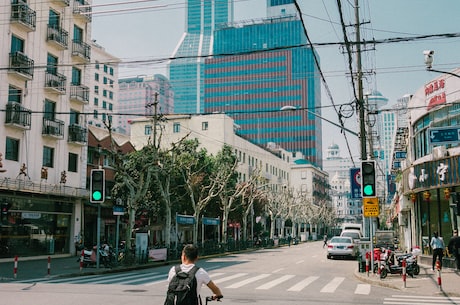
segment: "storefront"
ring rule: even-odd
[[[0,245],[0,258],[5,258],[17,256],[33,256],[71,253],[73,250],[73,231],[74,225],[73,221],[75,212],[76,198],[71,198],[54,196],[32,195],[27,196],[11,194],[12,195],[2,194],[0,197],[0,201],[2,205]]]

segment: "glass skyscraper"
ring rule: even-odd
[[[297,14],[292,0],[267,0],[267,18],[240,22],[230,22],[228,17],[232,9],[220,1],[188,1],[188,30],[181,41],[175,56],[191,56],[191,58],[175,59],[170,65],[170,78],[175,94],[175,113],[197,113],[224,112],[232,117],[238,127],[237,133],[253,142],[272,149],[279,147],[294,152],[302,152],[312,164],[322,167],[322,134],[321,120],[313,114],[321,115],[320,79],[314,56],[319,60],[318,55],[308,46],[302,23]],[[282,111],[283,107],[297,110]],[[196,21],[193,28],[190,16]],[[200,27],[196,24],[199,20],[203,21]],[[214,18],[205,15],[214,13]],[[195,46],[201,46],[196,50],[192,50]],[[200,4],[206,7],[200,6],[200,13],[197,8]]]
[[[187,0],[186,30],[173,54],[174,59],[169,65],[169,78],[173,88],[175,97],[174,108],[176,113],[202,113],[204,110],[203,104],[204,94],[204,83],[203,79],[204,75],[204,59],[208,56],[213,53],[212,47],[213,35],[217,24],[230,22],[233,17],[233,0]]]

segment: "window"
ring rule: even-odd
[[[106,97],[107,97],[107,91],[105,88],[103,91],[103,96]]]
[[[109,72],[108,71],[108,66],[106,65],[104,65],[104,69],[103,67],[105,73]]]
[[[95,69],[99,70],[99,63],[97,60],[95,64]]]
[[[47,55],[47,63],[46,72],[50,74],[55,75],[57,74],[58,58],[49,53]]]
[[[12,102],[21,103],[22,97],[22,90],[13,86],[10,85],[9,87],[8,96],[8,102]]]
[[[98,98],[94,98],[94,105],[97,106],[98,106]]]
[[[108,81],[107,77],[103,77],[103,84],[107,84],[108,82]]]
[[[113,92],[109,91],[109,99],[113,100]]]
[[[74,25],[73,38],[73,39],[76,43],[80,43],[83,42],[83,29],[79,28],[78,26]]]
[[[103,109],[107,109],[107,102],[105,101],[103,101],[102,109],[103,107]]]
[[[24,40],[17,37],[13,35],[12,37],[11,44],[11,52],[12,54],[18,52],[24,52]]]
[[[70,125],[79,125],[79,119],[80,113],[72,109],[70,111]]]
[[[94,86],[94,92],[95,94],[99,94],[99,86]]]
[[[113,104],[111,103],[109,103],[109,110],[113,110]]]
[[[202,130],[208,130],[208,122],[202,122]]]
[[[180,131],[180,123],[174,123],[173,126],[173,133],[179,133]]]
[[[106,115],[107,117],[106,113],[102,113],[102,121],[105,122],[106,120]]]
[[[53,148],[45,146],[43,148],[43,160],[42,164],[44,167],[48,167],[52,168],[54,165],[54,148]]]
[[[78,172],[78,155],[73,153],[69,153],[68,160],[68,171],[71,172]]]
[[[97,81],[98,83],[99,79],[99,74],[97,73],[95,73],[95,81]]]
[[[72,68],[72,76],[71,85],[73,85],[77,86],[81,85],[81,78],[82,74],[80,69],[73,67]]]
[[[59,14],[55,11],[53,10],[49,10],[49,18],[48,23],[50,28],[59,29],[60,27],[60,18]]]
[[[113,76],[114,75],[114,71],[113,67],[110,67],[109,72],[109,74]],[[111,85],[113,83],[111,80]]]
[[[6,140],[5,159],[7,160],[18,161],[19,159],[19,140],[7,137]]]
[[[98,116],[98,111],[96,110],[94,110],[93,114],[94,118],[96,118],[97,120]]]
[[[56,104],[53,102],[47,99],[45,99],[44,104],[44,118],[48,120],[53,121],[55,120],[55,114]]]
[[[152,126],[150,125],[145,125],[144,132],[145,135],[151,135],[152,131]]]

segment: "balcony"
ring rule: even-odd
[[[53,3],[63,6],[68,7],[70,4],[70,0],[52,0]]]
[[[67,49],[68,47],[68,39],[69,35],[68,32],[62,29],[52,26],[48,25],[47,32],[47,41],[51,43],[61,50]]]
[[[17,51],[18,52],[10,53],[10,60],[8,73],[17,75],[18,76],[23,80],[31,80],[33,79],[34,67],[34,61],[21,52]]]
[[[24,2],[15,0],[11,5],[12,6],[11,11],[11,19],[10,17],[11,22],[16,24],[20,26],[24,30],[28,32],[35,31],[36,27],[36,12],[29,8],[29,6]]]
[[[88,87],[81,85],[71,85],[70,90],[70,98],[71,100],[86,104],[89,102],[89,93],[90,91]]]
[[[23,107],[20,103],[14,102],[8,102],[6,105],[6,115],[5,124],[10,126],[22,129],[30,129],[31,125],[31,110]]]
[[[54,119],[43,118],[42,135],[52,137],[52,138],[63,139],[64,135],[64,122],[60,120]]]
[[[92,9],[90,5],[87,1],[75,1],[74,4],[73,9],[73,13],[74,15],[83,17],[86,21],[91,22],[92,18]]]
[[[87,129],[75,124],[69,125],[69,129],[68,142],[77,144],[84,145],[87,143]]]
[[[79,59],[84,63],[86,63],[90,61],[90,45],[78,40],[72,40],[72,56],[75,58]]]
[[[66,93],[66,78],[64,75],[57,73],[52,74],[54,73],[45,72],[45,87],[49,92],[54,93],[61,94],[61,95]]]

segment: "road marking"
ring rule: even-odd
[[[278,268],[280,269],[275,269],[277,270],[272,271],[272,273],[276,273],[281,271],[285,269],[286,268]]]
[[[385,298],[383,304],[393,305],[412,304],[421,304],[423,301],[423,304],[460,304],[460,297],[439,297],[425,296],[395,295],[390,298]]]
[[[261,290],[267,290],[274,287],[275,286],[285,281],[286,281],[295,276],[296,275],[285,275],[281,277],[256,288],[256,289]]]
[[[249,278],[243,281],[233,284],[224,288],[239,288],[250,283],[254,282],[267,277],[271,275],[269,274],[262,274],[251,278]]]
[[[358,284],[355,290],[355,294],[368,295],[370,294],[371,286],[370,284]]]
[[[238,273],[236,274],[222,278],[218,279],[212,282],[216,283],[220,283],[234,279],[240,277],[247,275],[247,273]]]
[[[304,262],[304,260],[299,260],[301,261],[297,261],[296,264],[300,264]]]
[[[328,284],[322,288],[320,292],[323,293],[333,293],[338,287],[345,279],[344,277],[336,277],[331,281]]]
[[[288,291],[293,291],[297,292],[300,291],[306,287],[319,278],[318,276],[310,276],[288,289]]]

